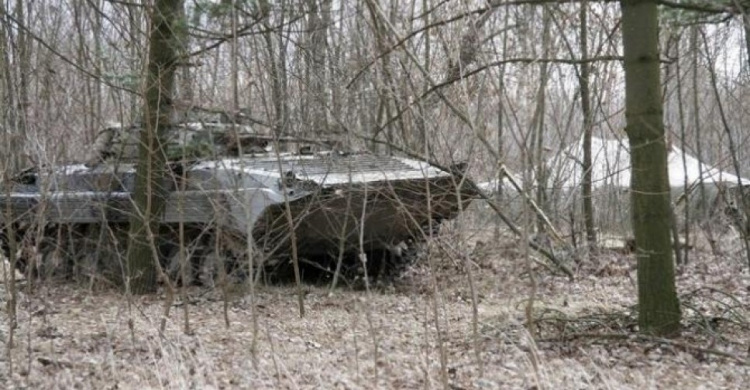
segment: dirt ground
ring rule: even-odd
[[[625,254],[601,253],[574,267],[576,280],[553,274],[540,258],[531,258],[531,273],[518,240],[505,236],[496,241],[486,232],[432,253],[431,261],[420,262],[396,280],[368,291],[304,285],[305,316],[300,317],[295,286],[257,286],[252,295],[245,287],[231,286],[226,304],[221,291],[194,287],[187,290],[188,298],[176,297],[163,332],[159,331],[165,308],[165,293],[129,299],[115,290],[57,283],[43,283],[30,292],[22,281],[12,348],[7,309],[0,314],[0,383],[6,388],[148,389],[153,388],[240,389],[411,389],[434,388],[467,389],[712,389],[745,388],[750,380],[750,281],[747,262],[739,250],[714,254],[694,249],[689,265],[679,270],[678,283],[683,306],[684,328],[682,336],[671,341],[638,337],[633,312],[636,299],[634,258]],[[471,284],[476,292],[476,313],[472,301]],[[3,284],[2,300],[9,298]],[[529,296],[534,295],[533,307],[529,307]],[[186,313],[190,329],[185,331]]]

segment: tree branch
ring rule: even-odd
[[[447,79],[442,82],[435,85],[424,93],[420,98],[424,98],[438,89],[474,75],[490,68],[500,66],[506,64],[529,64],[550,63],[576,65],[586,63],[605,61],[622,61],[624,57],[618,56],[601,56],[584,59],[544,58],[513,58],[496,61],[481,66],[457,76]]]
[[[72,60],[58,51],[42,38],[34,33],[34,31],[29,28],[23,23],[18,20],[13,16],[2,10],[2,16],[6,18],[14,24],[20,29],[25,31],[29,36],[54,55],[59,58],[64,62],[70,65],[83,74],[100,82],[114,89],[119,90],[133,94],[139,95],[140,93],[132,89],[111,83],[102,77],[87,69]]]
[[[660,5],[671,8],[705,13],[718,14],[727,13],[735,15],[740,11],[729,4],[725,4],[724,6],[718,5],[714,5],[719,2],[713,2],[714,4],[705,3],[681,2],[666,0],[657,0],[657,4]]]

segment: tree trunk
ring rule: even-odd
[[[18,106],[17,111],[17,130],[20,137],[22,135],[21,144],[28,133],[29,106],[32,104],[29,96],[29,74],[31,71],[31,46],[27,32],[24,28],[19,28],[17,34],[18,43],[17,53],[19,61],[18,74],[18,89],[17,102]],[[31,12],[25,12],[24,7],[32,5],[19,0],[16,3],[16,16],[19,22],[29,26],[30,24],[27,20],[27,15],[29,22],[31,19]]]
[[[271,25],[269,21],[270,17],[268,13],[260,12],[258,18],[266,31],[262,34],[265,42],[268,58],[268,69],[271,84],[272,102],[274,110],[272,123],[274,135],[282,136],[288,123],[287,119],[288,105],[285,95],[285,76],[281,74],[286,71],[284,61],[286,55],[283,43],[284,36],[282,32],[283,27],[279,27],[276,31]],[[283,26],[284,22],[285,3],[282,2],[278,17],[279,19],[278,24]],[[260,8],[264,10],[270,10],[270,5],[267,0],[259,0]],[[279,47],[278,52],[274,46],[274,37],[278,37],[278,43]]]
[[[590,77],[590,66],[586,61],[588,57],[588,33],[587,12],[588,4],[585,0],[581,5],[580,14],[581,23],[580,36],[580,45],[582,62],[580,66],[580,76],[581,106],[583,118],[584,135],[582,145],[583,151],[582,172],[583,170],[582,185],[582,200],[583,216],[587,241],[590,248],[596,247],[596,233],[594,219],[594,209],[592,195],[592,152],[591,147],[593,126],[590,99],[589,79]]]
[[[0,167],[8,174],[13,174],[27,165],[27,158],[24,152],[28,130],[28,112],[31,101],[29,97],[29,81],[31,50],[31,46],[26,29],[18,28],[14,40],[9,11],[4,3],[0,7],[0,11],[4,17],[2,21],[2,27],[3,31],[0,37],[3,41],[0,47],[3,58],[0,70],[0,76],[3,80],[0,84],[2,91],[2,122],[0,122],[0,130],[7,126],[7,142],[3,147],[9,149],[4,151],[6,158],[0,163]],[[28,14],[23,6],[31,6],[21,1],[17,1],[15,7],[15,19],[26,26]]]
[[[736,2],[736,5],[740,7],[741,14],[743,23],[744,36],[745,40],[745,46],[747,58],[747,65],[750,69],[750,1],[746,0]]]
[[[22,127],[17,124],[18,111],[18,106],[16,106],[16,97],[14,94],[15,74],[11,60],[11,45],[9,45],[11,36],[9,23],[4,16],[0,27],[0,76],[3,80],[0,80],[0,103],[4,107],[10,108],[0,110],[0,129],[3,130],[3,143],[1,151],[6,158],[0,162],[0,173],[5,174],[12,175],[22,168],[23,162],[21,156],[23,149],[22,143],[25,139],[25,135]],[[0,2],[0,14],[6,15],[6,11],[4,2]]]
[[[549,77],[549,64],[545,62],[541,62],[539,66],[539,86],[537,90],[535,110],[531,122],[532,129],[530,129],[531,139],[527,149],[529,149],[528,160],[529,169],[533,171],[534,176],[536,183],[534,193],[536,204],[544,210],[546,208],[547,196],[546,190],[547,180],[547,174],[544,162],[544,155],[543,146],[544,146],[547,92],[547,88]],[[550,53],[551,29],[552,21],[551,10],[544,5],[542,17],[542,35],[541,39],[542,51],[541,57],[545,58],[549,58]],[[541,233],[545,231],[546,227],[544,220],[539,214],[536,220],[537,232]]]
[[[142,19],[146,11],[137,4],[132,2],[127,5],[128,22],[129,28],[128,35],[131,39],[128,45],[128,57],[130,58],[128,70],[131,77],[140,76],[142,65],[142,48],[146,46],[146,42],[142,41],[140,32],[144,30]],[[139,106],[139,97],[135,94],[129,94],[129,121],[133,124],[141,119],[141,109]]]
[[[630,142],[632,174],[631,183],[631,199],[636,246],[638,286],[639,324],[640,332],[662,336],[678,335],[680,328],[680,310],[675,288],[674,262],[670,239],[670,215],[669,180],[667,170],[667,151],[665,143],[660,82],[658,47],[658,12],[655,0],[621,0],[623,41],[625,65],[627,134]]]
[[[160,221],[168,193],[165,184],[165,154],[161,147],[165,132],[169,125],[171,102],[177,56],[180,45],[176,38],[177,23],[182,7],[182,0],[157,0],[152,11],[147,81],[144,106],[145,126],[141,131],[134,197],[135,212],[131,215],[127,263],[128,281],[132,293],[139,294],[155,291],[158,261],[156,248]]]
[[[328,132],[327,93],[327,71],[328,31],[331,21],[331,1],[307,0],[308,20],[307,24],[309,59],[307,64],[309,73],[308,98],[310,117],[313,133],[308,135],[318,135]]]
[[[179,92],[179,96],[177,96],[179,103],[179,109],[186,112],[180,112],[182,118],[189,118],[188,113],[195,106],[194,97],[194,91],[193,84],[194,82],[190,65],[186,64],[181,70],[177,78],[179,81],[177,88]],[[181,42],[180,51],[181,62],[190,62],[188,56],[191,49],[191,38],[186,29],[182,29],[179,39]],[[191,15],[183,5],[180,16],[187,23],[189,20],[191,27],[197,27],[200,23],[200,12],[193,10]]]

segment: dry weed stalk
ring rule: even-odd
[[[3,211],[5,220],[4,232],[8,239],[9,253],[9,269],[6,273],[5,268],[3,265],[3,277],[4,285],[8,287],[9,298],[6,303],[6,310],[8,314],[8,340],[6,343],[6,350],[9,367],[9,372],[12,376],[13,370],[13,362],[12,349],[14,345],[14,339],[17,326],[17,303],[18,295],[16,282],[17,250],[17,243],[15,235],[15,229],[13,225],[13,213],[9,201]],[[6,166],[3,172],[3,180],[6,196],[10,196],[10,179]]]
[[[267,324],[265,328],[268,340],[271,353],[271,356],[275,373],[278,388],[282,388],[283,386],[281,381],[282,375],[279,365],[278,357],[275,348],[275,344],[273,340],[273,337]],[[256,365],[257,369],[257,363],[253,363]]]
[[[192,333],[190,326],[190,320],[188,304],[188,297],[187,290],[189,282],[189,277],[188,275],[190,271],[187,256],[186,250],[185,229],[184,222],[180,221],[178,225],[178,243],[179,268],[180,266],[179,277],[182,283],[180,291],[183,304],[183,332],[187,335]],[[184,196],[181,194],[178,198],[178,213],[184,213]],[[186,181],[185,172],[183,172],[182,183],[181,189],[184,191],[184,186]]]
[[[448,389],[450,385],[448,375],[448,361],[440,319],[440,308],[441,296],[437,276],[437,271],[434,259],[428,245],[426,254],[428,261],[430,273],[430,282],[432,290],[432,313],[438,345],[440,359],[441,381],[444,389]],[[433,206],[429,180],[425,180],[425,187],[427,203],[427,210],[428,216],[432,216]],[[434,222],[431,218],[427,218],[428,222],[428,238],[431,239],[434,231]]]
[[[366,288],[365,312],[368,325],[368,328],[373,345],[373,359],[374,383],[378,383],[379,371],[378,367],[379,353],[379,345],[377,329],[374,323],[371,306],[371,300],[372,296],[370,286],[368,271],[368,259],[365,251],[364,240],[365,220],[367,208],[368,187],[366,183],[363,190],[363,198],[360,218],[358,240],[359,238],[359,259],[363,268],[365,288]]]
[[[472,330],[472,338],[473,348],[480,377],[484,376],[484,363],[482,358],[482,354],[479,331],[479,319],[477,294],[470,257],[466,251],[461,251],[461,257],[463,260],[463,265],[466,273],[470,291],[472,314],[471,324]],[[463,214],[463,204],[461,192],[459,189],[463,186],[466,179],[466,175],[462,175],[460,180],[457,184],[454,179],[453,185],[456,187],[456,194],[459,214]],[[458,230],[460,238],[459,242],[463,241],[463,234],[464,229],[459,225]],[[460,224],[460,221],[456,223]]]
[[[304,293],[301,282],[296,234],[296,228],[289,200],[287,185],[285,180],[280,180],[284,202],[284,211],[290,233],[290,241],[292,252],[292,259],[296,286],[298,298],[298,304],[300,317],[304,317],[305,313],[304,302]],[[284,177],[283,168],[279,151],[280,150],[278,141],[275,141],[274,151],[276,158],[280,177]]]
[[[351,206],[352,194],[350,190],[347,195],[346,206],[344,213],[343,221],[339,237],[339,244],[336,262],[336,266],[334,272],[329,291],[330,295],[336,287],[339,279],[346,249],[346,244],[348,232],[348,225],[349,217],[353,211],[352,212]],[[351,171],[349,171],[350,179],[351,183]]]

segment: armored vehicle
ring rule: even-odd
[[[454,218],[476,195],[463,181],[461,172],[443,170],[420,160],[341,150],[335,142],[263,135],[253,132],[249,126],[226,123],[193,122],[175,124],[170,130],[165,150],[168,162],[167,177],[163,185],[168,195],[155,252],[167,275],[176,276],[181,264],[190,264],[190,281],[210,279],[221,271],[243,268],[252,253],[256,265],[288,264],[294,251],[306,263],[341,258],[360,253],[377,254],[389,259],[388,267],[395,267],[406,259],[408,253],[444,220]],[[134,187],[139,127],[112,126],[101,132],[85,162],[58,166],[39,167],[22,172],[3,185],[0,197],[0,219],[3,229],[2,244],[7,256],[11,246],[15,247],[19,268],[43,273],[84,274],[107,268],[121,274],[127,246],[128,222],[134,210],[131,197]]]

